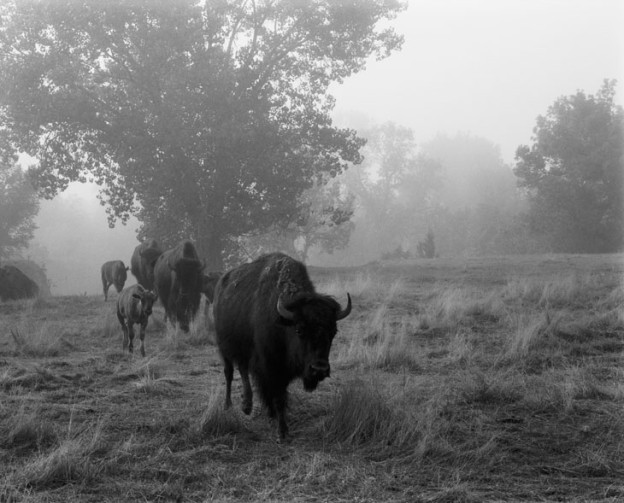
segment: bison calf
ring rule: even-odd
[[[134,324],[141,324],[140,335],[141,347],[140,345],[141,356],[145,357],[144,342],[145,332],[148,322],[149,317],[152,313],[153,304],[157,298],[155,294],[139,285],[134,285],[123,290],[117,301],[117,316],[122,327],[123,335],[123,339],[122,350],[128,348],[129,352],[133,352]]]
[[[260,395],[271,416],[277,416],[279,439],[285,439],[288,434],[286,416],[288,384],[296,378],[301,378],[305,389],[311,391],[330,374],[329,354],[337,328],[337,321],[344,319],[351,311],[351,299],[347,293],[348,302],[345,309],[333,298],[316,292],[304,265],[281,252],[262,256],[248,264],[242,265],[224,274],[217,283],[213,307],[218,348],[223,359],[226,384],[225,407],[232,406],[231,393],[234,365],[238,366],[243,385],[243,412],[249,414],[252,409],[252,391],[248,375],[253,374]]]
[[[101,276],[105,301],[107,300],[108,291],[111,285],[114,285],[117,293],[121,292],[127,279],[127,272],[129,268],[120,260],[112,260],[104,263],[101,268]]]

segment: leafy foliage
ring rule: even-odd
[[[362,69],[368,56],[385,57],[400,46],[401,38],[391,29],[377,27],[382,20],[393,17],[403,6],[398,0],[328,1],[246,1],[144,0],[102,2],[87,0],[37,0],[6,3],[1,9],[3,23],[0,67],[1,99],[14,147],[38,158],[39,166],[31,172],[41,194],[51,198],[73,181],[93,180],[102,187],[100,197],[107,206],[110,225],[135,213],[144,224],[139,236],[155,237],[166,246],[183,236],[194,239],[212,267],[221,266],[221,253],[228,239],[295,220],[299,214],[298,197],[307,189],[342,172],[349,162],[358,163],[363,142],[352,130],[333,128],[329,114],[334,104],[327,87]]]
[[[26,176],[16,164],[9,166],[0,164],[0,259],[9,258],[22,248],[26,247],[32,238],[36,227],[33,221],[39,210],[39,202],[36,194]]]
[[[519,185],[529,192],[531,204],[529,215],[530,226],[534,232],[546,236],[553,250],[559,252],[612,252],[621,250],[624,243],[624,149],[624,111],[614,103],[616,81],[606,81],[596,95],[587,95],[582,90],[571,96],[559,98],[548,110],[546,115],[538,117],[531,147],[523,145],[517,148],[515,173],[519,180]]]
[[[299,213],[297,218],[285,226],[275,226],[267,232],[246,236],[238,241],[238,251],[232,250],[233,255],[232,259],[239,262],[244,256],[251,258],[263,253],[280,250],[290,254],[305,262],[311,249],[317,247],[324,252],[331,254],[336,250],[345,248],[348,244],[355,225],[351,220],[354,212],[355,198],[338,179],[333,179],[324,185],[316,184],[305,191],[299,199]]]

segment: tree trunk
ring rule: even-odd
[[[201,258],[205,259],[206,263],[205,272],[224,272],[223,250],[224,242],[223,236],[217,231],[206,226],[198,226],[197,233],[197,244],[198,252]]]

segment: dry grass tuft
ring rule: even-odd
[[[54,444],[57,440],[57,435],[52,424],[42,417],[39,410],[35,410],[31,412],[26,412],[25,404],[23,404],[17,412],[0,422],[0,445],[6,449],[33,450],[42,450]]]
[[[361,380],[354,380],[342,387],[334,402],[330,405],[328,415],[320,427],[322,436],[327,442],[365,449],[377,458],[382,457],[390,451],[396,454],[396,450],[413,448],[418,438],[418,433],[414,426],[413,419],[396,407],[371,384]]]
[[[215,390],[213,389],[208,398],[208,402],[195,428],[195,432],[201,437],[221,437],[227,435],[250,434],[251,432],[246,422],[236,410],[233,406],[227,410],[224,409],[225,396],[222,387]]]
[[[15,353],[20,356],[41,357],[55,357],[68,354],[73,348],[72,344],[66,340],[63,333],[59,327],[26,318],[21,321],[17,327],[10,329],[10,334],[15,347]]]
[[[87,483],[94,480],[99,470],[94,460],[94,454],[103,449],[103,439],[104,421],[99,421],[95,426],[77,435],[73,435],[71,431],[71,422],[66,438],[50,451],[42,453],[25,464],[19,472],[15,472],[13,478],[13,484],[18,487],[28,487],[40,490],[51,489],[73,483]]]
[[[361,364],[368,368],[383,368],[388,369],[407,368],[415,370],[420,367],[420,357],[411,340],[418,329],[418,319],[413,316],[404,316],[399,321],[392,320],[389,314],[389,306],[393,298],[398,295],[403,286],[400,280],[391,285],[387,292],[386,301],[357,323],[357,327],[353,330],[347,344],[341,347],[338,353],[337,360],[348,365],[353,364]]]

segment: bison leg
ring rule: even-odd
[[[128,323],[128,334],[129,340],[128,349],[130,353],[133,353],[133,348],[134,332],[133,323]]]
[[[287,439],[289,432],[286,419],[287,395],[288,393],[284,392],[275,397],[274,402],[274,407],[276,411],[277,415],[278,425],[278,434],[279,436],[278,441],[283,441]]]
[[[225,407],[226,409],[232,406],[231,394],[231,390],[234,370],[233,364],[231,360],[224,358],[224,373],[226,381],[226,388]]]
[[[104,280],[103,281],[103,291],[105,299],[106,302],[107,300],[107,296],[108,290],[110,286],[110,284],[106,284],[108,283]]]
[[[249,373],[248,368],[246,365],[239,364],[239,373],[240,373],[243,386],[243,397],[242,410],[247,416],[251,413],[253,405],[253,394],[249,377]]]
[[[128,345],[128,333],[126,323],[124,317],[117,313],[118,319],[120,323],[121,324],[123,337],[122,338],[122,352],[123,350],[124,352]]]
[[[141,356],[145,358],[144,340],[147,323],[143,324],[141,324],[140,333],[140,348]]]

